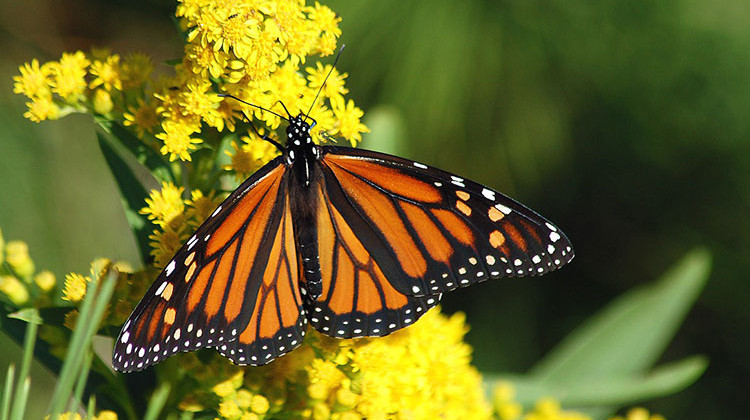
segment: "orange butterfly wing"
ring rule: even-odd
[[[299,291],[289,203],[284,184],[287,171],[278,158],[248,179],[224,201],[178,252],[158,277],[123,327],[114,347],[113,366],[120,371],[141,370],[174,354],[204,347],[214,347],[238,364],[248,364],[264,358],[272,358],[299,344],[303,334],[305,321]]]
[[[318,199],[318,237],[323,293],[307,304],[311,324],[323,332],[338,337],[384,335],[412,323],[439,300],[441,293],[493,278],[542,274],[560,267],[574,257],[570,242],[554,225],[531,210],[498,192],[443,171],[397,157],[364,150],[330,146],[325,148],[320,167],[323,172]]]

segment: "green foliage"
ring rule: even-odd
[[[705,358],[696,356],[655,368],[653,366],[675,334],[705,285],[710,271],[710,255],[704,250],[696,250],[684,257],[677,265],[655,282],[632,290],[619,297],[586,321],[569,335],[532,368],[528,374],[514,378],[512,382],[518,391],[520,403],[529,405],[543,396],[551,396],[559,400],[565,407],[577,407],[596,418],[602,418],[620,406],[633,404],[682,390],[702,375],[709,363]]]

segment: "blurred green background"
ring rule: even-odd
[[[714,255],[713,274],[704,293],[662,361],[677,360],[696,353],[708,355],[711,363],[705,376],[683,393],[644,404],[672,419],[745,418],[750,411],[750,281],[750,68],[750,8],[746,1],[701,2],[696,0],[512,1],[331,1],[324,2],[341,15],[346,50],[338,67],[349,73],[349,96],[364,110],[372,133],[362,146],[393,152],[455,172],[503,191],[542,213],[564,229],[576,247],[577,258],[565,270],[540,278],[494,282],[445,295],[445,310],[467,312],[476,365],[485,372],[524,372],[573,328],[616,295],[655,278],[695,245],[706,245]],[[36,125],[23,119],[24,99],[12,93],[12,76],[23,61],[57,59],[63,51],[108,45],[116,52],[145,51],[158,63],[180,56],[182,44],[171,22],[175,3],[161,0],[142,0],[127,2],[36,0],[21,2],[0,0],[0,205],[0,226],[6,239],[27,240],[37,265],[62,276],[68,271],[86,271],[91,260],[99,256],[138,261],[114,184],[96,145],[91,117],[81,115]]]

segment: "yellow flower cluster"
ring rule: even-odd
[[[146,215],[157,227],[149,237],[151,241],[151,245],[156,267],[163,267],[184,242],[192,231],[204,221],[218,205],[219,201],[214,197],[213,193],[205,195],[199,190],[192,191],[190,200],[182,199],[184,188],[175,186],[172,182],[164,182],[160,190],[152,190],[149,198],[146,199],[146,207],[141,209],[140,213]]]
[[[234,2],[199,0],[182,0],[176,10],[186,36],[184,55],[171,75],[152,76],[153,64],[148,56],[136,52],[123,58],[106,50],[94,50],[87,54],[81,51],[63,54],[60,60],[41,64],[36,59],[20,67],[20,75],[14,77],[14,92],[26,95],[30,100],[25,116],[34,122],[59,118],[72,112],[92,112],[128,126],[145,142],[173,160],[192,161],[191,154],[203,143],[218,144],[217,134],[225,130],[233,131],[240,112],[255,118],[274,131],[281,121],[274,113],[287,116],[279,101],[294,115],[308,110],[317,123],[313,133],[318,140],[322,132],[343,137],[355,145],[367,129],[361,122],[362,111],[342,96],[348,92],[344,85],[346,75],[320,63],[300,70],[310,55],[326,56],[334,52],[340,32],[338,25],[340,19],[331,9],[318,3],[309,6],[302,0],[242,0]],[[266,112],[231,98],[220,97],[219,93],[226,93],[274,112]],[[312,101],[329,71],[331,75],[314,107]],[[236,172],[244,174],[246,167],[239,166]]]
[[[493,404],[496,417],[501,420],[593,420],[590,416],[571,410],[563,410],[559,402],[551,398],[543,398],[537,401],[531,410],[524,412],[523,407],[515,399],[515,390],[510,383],[500,381],[495,387],[493,391]],[[656,414],[650,414],[646,409],[639,407],[629,409],[625,417],[619,416],[612,417],[608,420],[665,420],[663,416]]]
[[[480,374],[470,365],[471,349],[462,339],[467,330],[462,314],[446,317],[437,308],[427,313],[414,325],[383,338],[343,340],[329,337],[310,329],[308,337],[300,348],[266,366],[251,368],[242,368],[231,365],[219,357],[210,365],[180,363],[189,368],[197,383],[210,384],[210,393],[219,398],[218,404],[207,396],[188,395],[181,406],[216,410],[222,419],[296,418],[311,419],[384,419],[397,418],[420,419],[491,419],[491,408],[483,395]],[[182,360],[192,360],[188,354]],[[217,383],[215,378],[227,378]]]
[[[118,415],[113,411],[105,410],[100,412],[96,415],[92,417],[85,417],[85,419],[96,420],[118,420]],[[74,412],[68,412],[57,415],[56,420],[84,420],[84,417],[80,413]],[[45,420],[51,420],[49,415],[45,417]]]
[[[50,119],[56,119],[73,112],[91,111],[103,116],[114,117],[112,113],[119,114],[127,104],[123,91],[124,86],[131,88],[141,87],[150,75],[153,68],[150,60],[142,54],[130,54],[122,61],[119,55],[100,50],[87,55],[83,52],[63,53],[61,59],[40,65],[36,59],[20,67],[20,75],[14,77],[14,92],[26,95],[31,101],[27,103],[29,109],[23,116],[35,122]]]
[[[35,265],[30,256],[28,246],[25,242],[13,240],[6,243],[0,230],[0,294],[16,307],[22,307],[34,304],[38,305],[49,302],[55,285],[55,275],[46,270],[36,273]]]

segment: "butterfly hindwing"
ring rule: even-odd
[[[279,240],[278,232],[287,227],[288,211],[283,186],[285,168],[278,157],[254,174],[226,199],[174,256],[156,280],[124,325],[115,345],[113,360],[114,368],[123,371],[140,370],[178,352],[194,350],[203,347],[219,347],[224,343],[236,341],[250,322],[260,296],[269,295],[266,268],[274,263],[284,259],[274,247]],[[287,325],[289,317],[285,315],[284,322],[278,325],[279,329]],[[285,283],[294,283],[296,279],[289,276]],[[298,313],[291,327],[297,323],[301,315]],[[288,241],[290,235],[284,235],[281,239]],[[299,305],[290,310],[299,312]]]
[[[433,295],[492,278],[537,275],[551,271],[568,262],[573,256],[571,244],[559,229],[538,214],[506,196],[479,184],[422,164],[393,156],[365,150],[331,146],[325,148],[322,164],[329,198],[334,205],[340,206],[347,221],[357,226],[357,234],[366,249],[386,272],[386,278],[400,293],[417,296]]]
[[[440,296],[411,296],[396,290],[387,279],[382,266],[365,246],[361,238],[368,233],[362,220],[352,215],[353,208],[344,200],[339,192],[326,190],[327,182],[317,186],[317,217],[318,249],[320,257],[320,272],[322,279],[322,294],[314,299],[307,295],[306,306],[311,324],[325,334],[341,338],[368,336],[383,336],[413,323],[429,309],[438,303]]]

